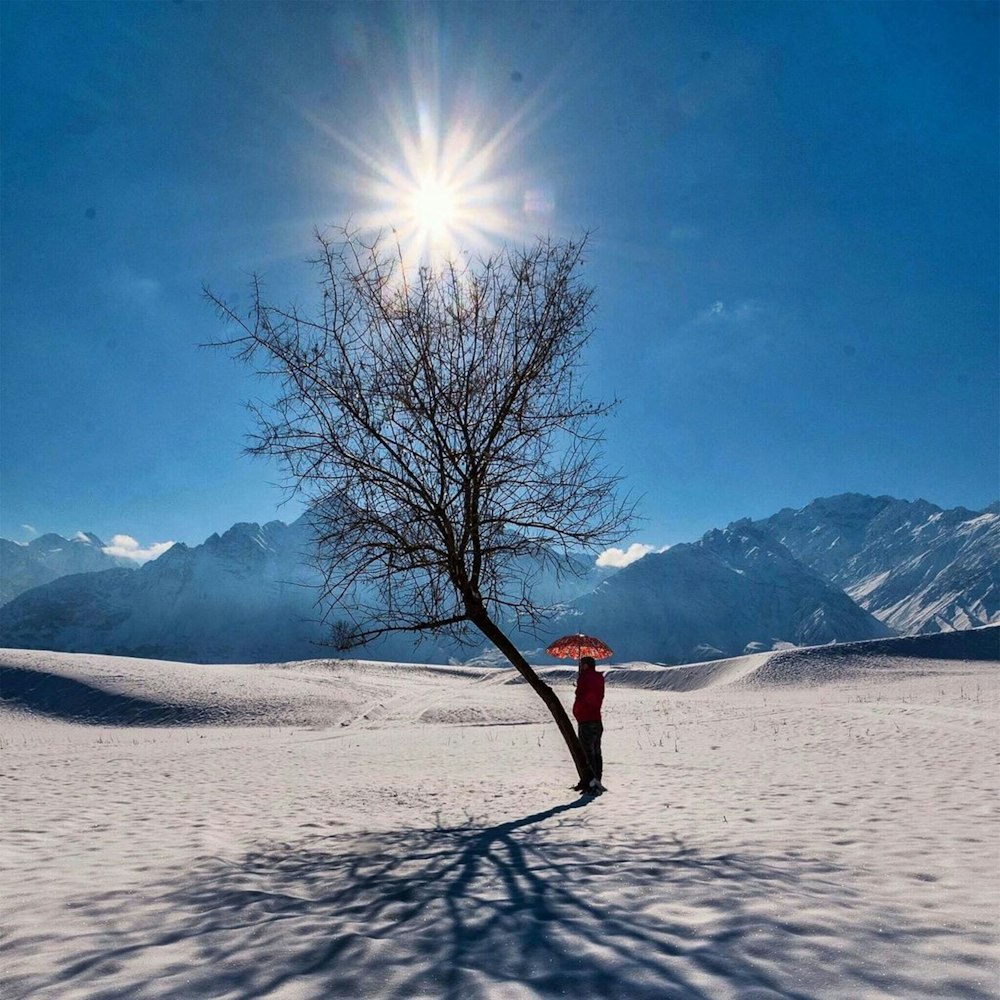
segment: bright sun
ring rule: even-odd
[[[438,177],[426,176],[421,180],[409,199],[409,209],[416,225],[431,242],[447,242],[452,228],[458,217],[458,199],[455,191]]]
[[[408,263],[432,263],[467,252],[491,251],[501,242],[521,236],[523,191],[517,178],[502,175],[501,164],[511,139],[511,129],[497,128],[485,134],[468,123],[482,118],[470,115],[447,124],[419,103],[409,115],[397,112],[390,117],[392,147],[364,156],[369,172],[361,185],[371,208],[363,216],[365,226],[392,231]]]
[[[408,52],[409,73],[381,81],[371,103],[363,106],[364,118],[355,119],[347,131],[333,125],[326,113],[309,113],[310,122],[336,141],[345,153],[331,169],[325,154],[322,167],[336,184],[338,198],[348,198],[350,224],[372,235],[380,233],[398,245],[405,268],[494,253],[505,244],[526,242],[543,232],[551,232],[556,217],[556,198],[550,171],[537,162],[530,168],[524,164],[528,140],[556,110],[548,104],[549,87],[515,93],[481,89],[496,73],[471,71],[466,78],[443,83],[437,34],[430,28],[419,34],[420,46]]]

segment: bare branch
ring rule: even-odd
[[[591,333],[592,291],[579,277],[586,242],[541,241],[528,249],[508,249],[470,265],[453,262],[408,274],[398,248],[345,230],[333,236],[317,232],[321,300],[314,316],[268,303],[259,277],[252,280],[253,304],[245,316],[206,290],[230,334],[217,342],[274,387],[270,401],[252,404],[257,430],[247,450],[278,458],[287,473],[287,487],[307,501],[317,533],[317,553],[330,615],[351,614],[351,623],[339,627],[338,641],[361,641],[398,630],[464,636],[486,616],[521,624],[542,621],[549,610],[532,597],[540,567],[571,574],[579,552],[594,552],[623,538],[632,520],[633,503],[617,496],[621,477],[602,468],[600,422],[616,404],[587,399],[581,385],[581,353]]]

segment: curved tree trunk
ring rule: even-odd
[[[578,773],[582,785],[588,785],[593,775],[586,759],[582,744],[565,709],[555,691],[541,679],[505,634],[486,614],[472,618],[473,623],[507,658],[544,702],[552,715],[567,745]]]

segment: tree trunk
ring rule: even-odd
[[[582,785],[587,786],[593,776],[585,755],[581,741],[559,698],[553,689],[542,680],[500,628],[486,614],[471,619],[478,629],[503,653],[548,707],[567,745],[578,773]]]

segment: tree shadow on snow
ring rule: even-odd
[[[925,996],[927,984],[918,966],[907,973],[900,939],[952,933],[937,927],[922,928],[864,902],[832,863],[791,853],[778,856],[701,853],[674,836],[631,838],[625,829],[612,842],[592,842],[573,813],[589,801],[583,799],[489,828],[467,826],[311,837],[295,844],[270,844],[237,860],[207,859],[161,898],[171,915],[154,929],[127,932],[120,945],[81,957],[62,979],[87,981],[102,963],[138,958],[140,970],[157,947],[185,942],[198,961],[185,963],[175,978],[161,977],[148,995],[161,997],[290,995],[321,998],[441,998],[467,1000],[500,996],[670,998],[803,998],[852,994]],[[949,997],[985,998],[970,982],[951,982]],[[949,940],[929,943],[941,952],[959,947]],[[504,992],[504,984],[520,984],[526,992]],[[95,981],[91,997],[104,997]]]

